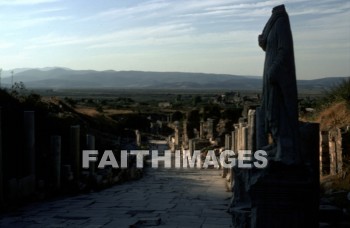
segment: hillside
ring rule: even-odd
[[[42,69],[21,69],[14,74],[14,82],[24,82],[28,88],[50,88],[54,89],[71,88],[79,89],[84,88],[122,88],[145,89],[216,89],[247,90],[261,90],[262,86],[262,77],[221,74],[188,73],[182,72],[153,72],[131,71],[115,71],[73,70],[65,68],[44,68]],[[298,80],[298,87],[300,91],[321,91],[333,84],[339,81],[343,77],[332,77],[313,80]],[[11,77],[5,77],[2,81],[3,85],[11,85]]]

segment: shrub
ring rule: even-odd
[[[337,102],[344,101],[349,105],[350,105],[350,77],[346,77],[348,78],[345,78],[339,83],[333,86],[328,90],[326,91],[326,95],[325,100],[326,104],[329,104],[333,102]]]

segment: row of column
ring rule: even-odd
[[[36,186],[36,167],[35,160],[36,162],[35,139],[35,111],[25,111],[23,115],[24,143],[24,149],[21,158],[25,161],[23,169],[25,176],[19,179],[15,178],[9,180],[9,187],[14,191],[19,191],[17,192],[11,192],[11,197],[17,197],[26,196],[34,193]],[[50,146],[51,160],[49,162],[51,177],[50,175],[51,182],[54,188],[60,188],[61,184],[61,165],[62,156],[61,158],[62,146],[61,136],[57,135],[53,135],[50,139]],[[80,137],[80,125],[76,125],[70,127],[70,157],[71,165],[67,165],[69,169],[73,167],[73,174],[75,179],[78,180],[81,172],[81,160]],[[5,197],[4,194],[4,173],[3,156],[4,152],[2,146],[2,111],[0,106],[0,205],[2,205]],[[95,150],[95,137],[92,135],[86,135],[86,149]],[[91,165],[90,174],[93,175],[95,171],[94,169],[94,165]]]
[[[234,124],[234,131],[231,132],[231,134],[225,134],[225,143],[224,150],[230,150],[234,151],[237,157],[240,150],[252,150],[252,153],[256,148],[255,124],[256,120],[255,115],[255,110],[249,109],[247,118],[241,118],[238,124]],[[223,169],[223,177],[227,177],[226,178],[229,184],[228,187],[231,191],[233,189],[234,175],[234,168],[228,169]]]
[[[256,147],[255,120],[255,110],[250,110],[249,109],[247,121],[245,118],[241,118],[239,123],[238,124],[234,124],[234,131],[231,132],[231,134],[226,134],[225,137],[225,149],[227,150],[231,150],[237,153],[240,150],[250,150],[255,151]]]

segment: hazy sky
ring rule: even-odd
[[[0,0],[0,67],[6,70],[22,67],[64,66],[74,69],[168,71],[219,73],[246,75],[261,75],[263,70],[264,53],[258,45],[257,38],[271,14],[271,9],[277,5],[284,3],[290,16],[293,35],[298,80],[331,76],[350,76],[350,0],[287,0],[283,1],[223,0],[152,0],[148,1],[122,0]]]

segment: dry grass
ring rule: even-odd
[[[77,107],[79,108],[75,108],[75,112],[76,111],[79,113],[89,116],[94,117],[99,115],[100,113],[93,108],[81,107]]]
[[[315,120],[315,122],[319,122],[321,130],[327,130],[334,127],[343,127],[349,125],[350,125],[350,111],[345,101],[341,102],[338,102],[333,104],[318,114]]]
[[[104,113],[108,115],[123,114],[131,114],[135,112],[131,110],[127,110],[113,109],[104,109]]]
[[[93,108],[80,106],[80,107],[75,108],[76,111],[82,114],[94,117],[102,114],[95,109],[97,108]],[[103,109],[103,114],[105,114],[107,116],[119,114],[130,114],[135,113],[131,110],[127,110],[111,109]]]

